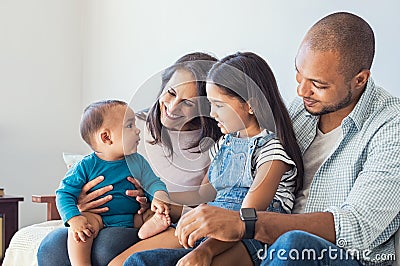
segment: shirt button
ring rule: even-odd
[[[280,203],[278,202],[274,202],[273,205],[274,208],[279,208],[280,207]]]

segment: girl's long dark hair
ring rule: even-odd
[[[302,157],[300,149],[297,143],[291,120],[286,107],[279,92],[276,80],[271,69],[265,60],[253,53],[249,52],[239,53],[227,56],[214,64],[207,77],[207,81],[215,84],[222,88],[227,95],[234,96],[244,103],[249,101],[260,127],[275,132],[285,150],[295,163],[297,168],[296,192],[301,189],[304,171]]]
[[[188,122],[192,126],[195,128],[201,129],[201,133],[198,139],[194,139],[190,146],[185,148],[190,149],[199,146],[202,151],[208,149],[212,141],[206,141],[201,143],[202,140],[208,140],[209,137],[215,142],[222,134],[217,125],[216,121],[209,116],[210,112],[210,106],[206,100],[206,79],[208,71],[217,60],[216,58],[205,53],[196,52],[194,53],[187,54],[178,59],[174,64],[166,69],[162,75],[162,80],[161,89],[155,102],[149,110],[147,117],[146,124],[153,139],[150,143],[153,144],[162,143],[168,150],[171,157],[173,154],[173,147],[167,130],[162,130],[163,126],[160,119],[161,115],[160,106],[158,99],[161,95],[166,85],[176,71],[181,69],[191,72],[196,82],[197,91],[200,101],[198,105],[200,115]]]

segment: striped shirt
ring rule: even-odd
[[[324,211],[333,213],[336,236],[336,244],[341,247],[367,253],[360,258],[364,264],[379,264],[378,258],[386,259],[395,253],[394,244],[394,233],[398,230],[400,223],[400,202],[399,198],[400,184],[400,99],[392,96],[380,87],[376,86],[370,77],[367,84],[366,88],[352,112],[343,120],[340,126],[343,134],[336,144],[331,152],[316,172],[312,182],[308,199],[305,208],[305,212],[319,212]],[[306,112],[301,99],[297,99],[290,105],[289,110],[302,154],[308,148],[315,137],[318,118]]]
[[[290,213],[293,207],[294,203],[294,193],[296,182],[297,169],[293,160],[288,156],[279,140],[276,137],[272,138],[262,146],[256,146],[252,155],[251,166],[251,170],[253,178],[256,176],[257,170],[261,165],[267,162],[274,160],[279,160],[293,166],[289,171],[285,172],[282,177],[274,198],[275,199],[280,201],[284,210],[288,213]],[[210,149],[210,157],[212,161],[219,150],[221,146],[225,141],[226,135],[223,135]],[[262,132],[252,138],[261,138],[269,134],[275,134],[264,129]]]

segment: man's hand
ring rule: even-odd
[[[87,192],[95,186],[100,183],[104,180],[104,176],[99,176],[85,184],[82,188],[82,190],[78,198],[78,208],[80,212],[85,211],[95,213],[103,213],[108,211],[108,207],[97,208],[104,204],[112,199],[111,194],[105,197],[99,198],[98,197],[103,195],[114,188],[112,185],[100,188],[87,194]]]
[[[178,238],[180,244],[186,248],[193,247],[195,243],[195,241],[203,237],[208,237],[227,242],[241,240],[244,234],[245,229],[244,224],[241,220],[238,212],[233,211],[204,204],[202,204],[183,215],[179,221],[175,233]]]
[[[127,180],[133,184],[136,188],[136,190],[126,190],[126,195],[133,197],[136,197],[136,199],[140,205],[140,209],[138,210],[138,214],[143,214],[146,210],[150,208],[150,205],[145,196],[144,192],[140,183],[135,179],[131,177],[127,177]]]

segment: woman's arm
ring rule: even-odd
[[[171,192],[170,195],[174,200],[175,201],[171,203],[173,204],[177,204],[184,203],[184,205],[192,206],[196,206],[202,203],[204,203],[209,202],[215,199],[216,193],[215,189],[214,188],[209,182],[208,177],[208,173],[206,173],[200,186],[198,190],[194,191],[176,192]]]

